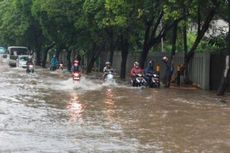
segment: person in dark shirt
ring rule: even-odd
[[[163,62],[165,66],[165,72],[163,76],[163,81],[164,85],[166,88],[170,87],[171,77],[173,73],[174,69],[172,63],[171,65],[167,57],[165,55],[162,59]]]

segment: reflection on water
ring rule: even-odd
[[[109,88],[104,91],[106,91],[105,96],[105,103],[106,115],[108,119],[110,122],[114,122],[115,120],[114,113],[115,115],[115,106],[114,101],[113,99],[115,95],[114,94],[112,89]]]
[[[72,93],[70,99],[67,104],[66,107],[67,111],[68,109],[69,117],[69,121],[73,123],[78,122],[83,123],[82,114],[84,112],[85,106],[81,103],[77,94]]]

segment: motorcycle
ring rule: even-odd
[[[132,86],[137,87],[147,86],[147,82],[142,74],[137,74],[135,78],[131,80],[131,82]]]
[[[34,65],[33,64],[29,64],[27,67],[27,68],[26,72],[29,73],[34,73]]]
[[[55,71],[57,69],[57,65],[51,65],[50,68],[51,71]]]
[[[148,74],[146,75],[147,79],[145,80],[149,80],[146,82],[148,82],[148,86],[151,88],[160,88],[160,78],[158,74],[154,73],[150,74]]]
[[[63,70],[64,68],[62,63],[59,64],[59,69]]]
[[[81,74],[79,73],[81,72],[73,72],[72,75],[73,81],[80,81]]]
[[[111,71],[107,73],[105,77],[105,82],[112,83],[114,83],[115,82],[113,73]]]

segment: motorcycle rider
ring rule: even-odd
[[[162,59],[162,60],[165,65],[165,72],[163,77],[163,81],[164,85],[166,88],[170,87],[170,83],[171,79],[174,69],[173,64],[170,64],[170,63],[167,57],[165,55]]]
[[[136,79],[137,77],[141,77],[139,75],[143,76],[142,75],[143,73],[143,69],[139,67],[139,63],[138,62],[134,62],[133,68],[131,70],[130,75],[131,79],[131,83],[134,87],[137,82],[136,83]],[[142,82],[143,81],[146,83],[145,79],[143,78]]]
[[[30,57],[29,55],[28,61],[26,63],[27,66],[26,71],[28,73],[30,71],[29,68],[30,65],[34,65],[32,59],[31,55]]]
[[[155,72],[154,67],[154,62],[151,60],[150,60],[147,67],[144,69],[144,76],[145,80],[149,83],[148,84],[150,83],[151,75]]]
[[[63,62],[64,61],[60,61],[59,65],[59,69],[63,70],[64,68],[64,66],[62,65],[64,65]]]
[[[112,74],[113,70],[113,69],[110,62],[108,61],[106,62],[105,63],[105,68],[104,66],[103,71],[104,75],[103,73],[103,79],[105,79],[107,75],[111,72]]]
[[[50,69],[54,71],[55,70],[58,68],[58,61],[55,54],[54,56],[53,54],[53,56],[50,63],[51,65]]]
[[[80,65],[79,63],[81,63],[77,60],[74,60],[73,64],[71,68],[71,72],[73,73],[82,71],[81,70]]]
[[[134,62],[133,68],[131,70],[130,75],[132,80],[134,80],[138,74],[142,74],[143,72],[143,68],[142,70],[139,66],[139,64],[136,60],[136,62]]]

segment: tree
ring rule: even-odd
[[[197,6],[197,12],[196,16],[198,16],[197,19],[197,26],[198,24],[197,32],[197,36],[194,43],[193,44],[192,48],[189,51],[185,56],[185,59],[183,67],[185,70],[185,72],[187,72],[187,70],[189,63],[193,57],[195,53],[195,51],[207,30],[208,30],[210,23],[216,14],[219,7],[221,3],[220,2],[222,1],[218,0],[210,0],[205,2],[206,5],[204,5],[204,1],[197,0],[196,6],[197,4],[198,8]],[[188,73],[185,73],[185,82],[188,83],[190,82],[189,78]],[[202,20],[201,17],[202,16],[204,17]],[[191,15],[193,12],[192,11],[191,9]],[[208,7],[203,7],[205,6],[207,6]],[[208,3],[209,5],[206,4]],[[202,8],[203,10],[200,9]],[[200,7],[201,5],[202,7]],[[202,15],[200,14],[202,13]]]
[[[41,58],[40,52],[43,39],[43,35],[42,35],[40,26],[39,25],[31,14],[32,0],[11,0],[7,1],[1,1],[1,13],[2,15],[0,19],[1,20],[0,27],[1,34],[0,39],[7,45],[23,45],[27,46],[31,49],[36,52],[37,58],[36,59],[38,66],[40,63],[40,56]]]
[[[69,47],[73,46],[75,41],[77,40],[76,35],[77,37],[77,32],[75,27],[74,24],[76,16],[79,11],[79,9],[75,9],[80,6],[79,1],[66,0],[60,1],[54,0],[50,1],[38,0],[34,0],[32,11],[33,16],[34,16],[41,26],[42,27],[42,31],[47,40],[46,42],[52,42],[48,44],[50,45],[45,45],[48,47],[44,50],[43,61],[43,67],[45,67],[46,59],[48,51],[53,44],[54,41],[57,47],[56,51],[56,55],[58,59],[60,53],[63,48],[67,49],[70,53]],[[70,60],[70,58],[67,59]]]
[[[179,12],[174,8],[177,8],[178,3],[177,5],[176,1],[168,1],[162,2],[164,1],[143,1],[141,5],[139,5],[143,8],[139,9],[140,19],[142,19],[144,24],[144,39],[143,48],[140,57],[140,66],[143,68],[148,55],[150,49],[161,41],[161,38],[165,37],[168,32],[172,29],[174,25],[183,19],[183,15],[181,15],[180,10],[179,8]],[[169,10],[173,10],[174,9],[174,11],[172,12]]]
[[[226,90],[229,85],[229,81],[228,78],[230,78],[230,69],[229,71],[230,67],[230,0],[228,0],[226,1],[228,8],[228,18],[229,30],[228,35],[226,41],[227,39],[227,54],[225,60],[225,67],[223,75],[219,88],[217,92],[217,95],[224,95],[224,94]]]

